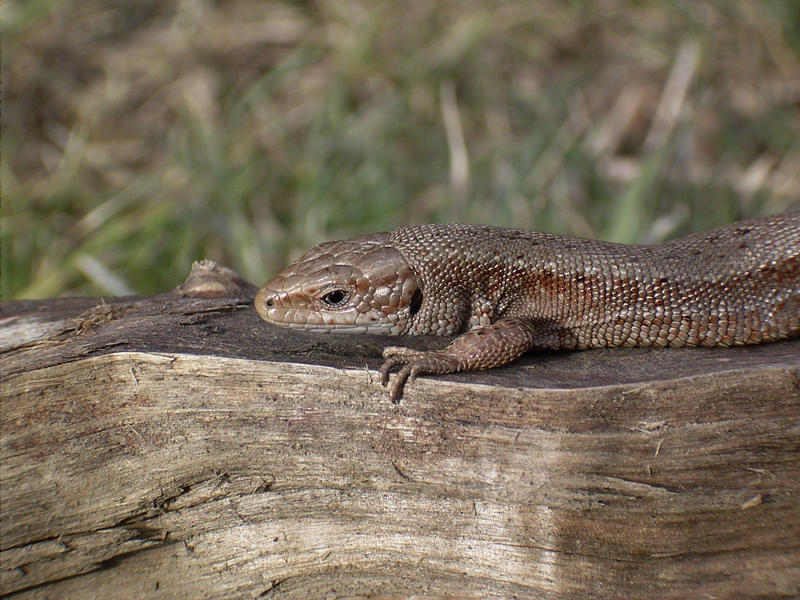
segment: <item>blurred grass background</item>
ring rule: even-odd
[[[5,0],[2,4],[2,299],[162,292],[182,282],[193,259],[212,257],[258,285],[311,244],[410,223],[453,221],[508,225],[624,241],[649,242],[738,219],[800,207],[800,2],[796,0],[582,0],[397,2],[389,0],[266,1],[254,0]]]

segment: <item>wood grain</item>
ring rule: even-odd
[[[491,372],[418,379],[399,406],[390,404],[378,382],[379,348],[392,340],[288,333],[259,322],[242,287],[241,296],[200,297],[187,290],[151,298],[59,300],[3,305],[0,339],[2,343],[1,592],[17,598],[329,598],[379,595],[484,598],[791,598],[800,593],[800,342],[728,350],[612,350],[530,355],[517,365]]]

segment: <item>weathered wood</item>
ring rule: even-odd
[[[249,306],[253,288],[241,281],[230,287],[191,286],[153,298],[81,299],[5,303],[0,326],[2,392],[2,540],[0,592],[22,598],[222,598],[239,597],[310,598],[384,594],[502,598],[792,598],[800,594],[800,341],[727,350],[665,350],[635,349],[533,354],[502,370],[417,379],[399,405],[389,403],[375,373],[384,339],[295,333],[264,325]],[[443,341],[408,340],[421,348]]]

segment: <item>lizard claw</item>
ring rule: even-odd
[[[413,382],[420,370],[420,365],[415,363],[414,353],[403,347],[388,347],[384,349],[383,356],[386,359],[380,369],[381,377],[381,382],[384,387],[388,384],[391,370],[396,367],[401,366],[390,389],[389,395],[392,402],[397,403],[402,396],[403,388],[407,382]]]
[[[390,399],[395,404],[402,396],[403,389],[406,383],[414,382],[418,374],[427,373],[447,373],[459,370],[457,359],[442,352],[430,351],[419,351],[401,347],[390,346],[384,349],[383,355],[385,360],[380,369],[382,386],[387,386],[389,379],[390,373],[396,366],[400,368],[390,389]]]
[[[419,371],[419,367],[415,365],[405,364],[398,372],[389,393],[390,400],[394,403],[397,404],[402,395],[405,384],[414,381]]]
[[[390,371],[398,364],[401,362],[395,358],[385,360],[379,370],[381,375],[381,384],[385,387],[388,383]]]
[[[394,382],[390,390],[389,396],[392,403],[397,404],[402,396],[403,389],[412,369],[408,365],[404,365],[397,374]]]

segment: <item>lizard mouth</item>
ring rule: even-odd
[[[392,323],[381,323],[376,314],[362,314],[355,307],[334,311],[320,311],[294,305],[291,298],[285,291],[272,289],[268,284],[260,289],[253,303],[261,318],[271,324],[281,327],[319,333],[349,333],[362,334],[366,333],[393,334],[398,325]]]
[[[368,333],[369,328],[365,325],[361,325],[351,322],[355,319],[354,310],[336,314],[322,314],[318,312],[303,309],[287,307],[279,307],[257,304],[256,307],[261,317],[267,322],[277,326],[308,331],[318,333]]]

